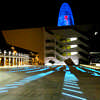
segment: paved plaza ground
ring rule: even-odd
[[[22,67],[16,68],[18,67],[12,68],[1,68],[0,71],[0,100],[100,100],[100,71],[96,69],[97,70],[80,66],[65,66],[59,65],[61,66],[40,66]]]

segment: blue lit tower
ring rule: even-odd
[[[60,8],[58,19],[58,23],[57,26],[67,26],[74,25],[74,20],[73,16],[72,11],[68,3],[63,3]]]

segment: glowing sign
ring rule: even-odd
[[[64,16],[65,20],[68,20],[68,16]]]
[[[63,3],[60,9],[59,14],[58,21],[58,25],[56,26],[67,26],[74,25],[74,21],[72,12],[70,7],[68,3]]]

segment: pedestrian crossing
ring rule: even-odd
[[[78,81],[79,81],[75,75],[70,72],[70,70],[67,70],[65,74],[63,87],[62,90],[63,99],[61,100],[87,100],[84,94],[81,90],[80,86],[78,85]],[[67,69],[69,69],[67,65],[66,68]]]

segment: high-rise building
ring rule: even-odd
[[[67,26],[74,25],[74,20],[73,16],[72,11],[69,4],[67,3],[63,3],[60,8],[58,19],[58,23],[57,26]]]

